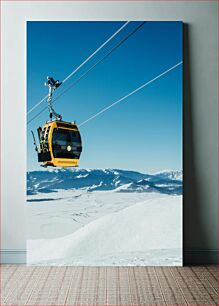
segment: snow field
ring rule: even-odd
[[[61,199],[54,199],[55,194],[48,194],[51,199],[42,203],[33,201],[28,207],[29,218],[33,221],[32,226],[36,228],[27,243],[28,253],[27,264],[58,265],[182,265],[182,196],[163,195],[156,193],[118,193],[110,191],[102,191],[90,193],[79,191],[65,191],[61,195]],[[54,224],[59,222],[63,225],[65,231],[70,233],[65,234],[58,228],[56,232]],[[45,239],[33,239],[32,237],[41,237],[44,230]],[[41,199],[44,195],[40,194],[34,199]],[[70,212],[74,215],[74,219],[69,219]]]

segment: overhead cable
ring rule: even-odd
[[[142,89],[152,83],[166,74],[179,66],[184,62],[181,61],[176,64],[163,72],[152,79],[148,81],[134,90],[129,93],[116,101],[108,106],[104,108],[84,121],[80,124],[79,123],[79,127],[84,125],[95,118],[108,110],[116,105],[129,97]]]
[[[72,76],[81,68],[97,53],[108,43],[127,26],[130,22],[131,21],[127,21],[112,35],[102,44],[87,58],[75,69],[64,79],[63,78],[62,84],[64,83]],[[27,111],[27,115],[28,115],[42,103],[48,96],[47,94],[44,98],[43,98],[38,102],[29,110]]]
[[[130,37],[142,27],[146,22],[144,21],[137,27],[126,36],[116,45],[107,53],[93,65],[84,73],[75,81],[62,92],[54,98],[53,103],[56,101],[63,95],[68,91],[75,86],[84,78],[99,64],[102,62],[112,53],[120,46]],[[48,109],[46,105],[39,113],[38,113],[26,123],[28,124],[30,123],[45,111]]]

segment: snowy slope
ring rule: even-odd
[[[59,192],[43,193],[28,196],[28,204],[26,207],[27,213],[28,229],[27,234],[29,239],[42,239],[58,238],[70,234],[89,223],[107,214],[117,212],[132,205],[154,198],[158,199],[164,195],[157,193],[146,193],[134,192],[128,193],[124,192],[104,191],[87,192],[86,190],[59,190]]]
[[[42,239],[28,240],[27,246],[28,250],[28,255],[27,260],[29,264],[71,265],[181,265],[182,237],[182,205],[181,207],[182,196],[176,196],[164,195],[157,198],[150,199],[124,208],[116,212],[110,213],[100,217],[88,223],[71,234],[55,239]]]
[[[144,174],[139,172],[126,170],[112,169],[60,169],[54,169],[56,170],[44,171],[32,171],[27,173],[27,194],[32,195],[40,193],[49,193],[60,190],[75,190],[100,191],[113,190],[117,192],[157,192],[165,194],[182,194],[182,171],[176,171],[163,172],[152,175],[150,174]]]

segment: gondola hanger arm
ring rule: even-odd
[[[48,98],[47,98],[49,113],[50,113],[50,117],[51,121],[53,116],[54,118],[55,116],[56,120],[62,120],[62,116],[55,111],[53,107],[52,100],[54,91],[63,83],[58,81],[60,80],[55,81],[52,77],[47,77],[47,83],[46,81],[45,86],[48,86],[49,90]]]

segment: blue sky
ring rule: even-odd
[[[182,170],[182,65],[172,71],[85,125],[81,129],[83,148],[80,164],[80,168],[115,168],[139,170],[146,173],[150,173],[166,169]],[[182,22],[147,22],[121,46],[104,61],[97,66],[89,75],[59,99],[55,104],[56,111],[62,114],[64,121],[71,121],[82,122],[97,112],[172,66],[182,60]],[[43,85],[48,75],[60,80],[64,78],[79,65],[125,22],[32,22],[27,22],[27,111],[46,94],[48,89]],[[128,26],[78,72],[57,90],[58,94],[77,79],[85,71],[125,36],[141,23],[132,21]],[[40,169],[34,149],[31,131],[44,124],[48,117],[47,110],[27,126],[27,170]],[[27,121],[46,106],[46,101],[28,116]]]

